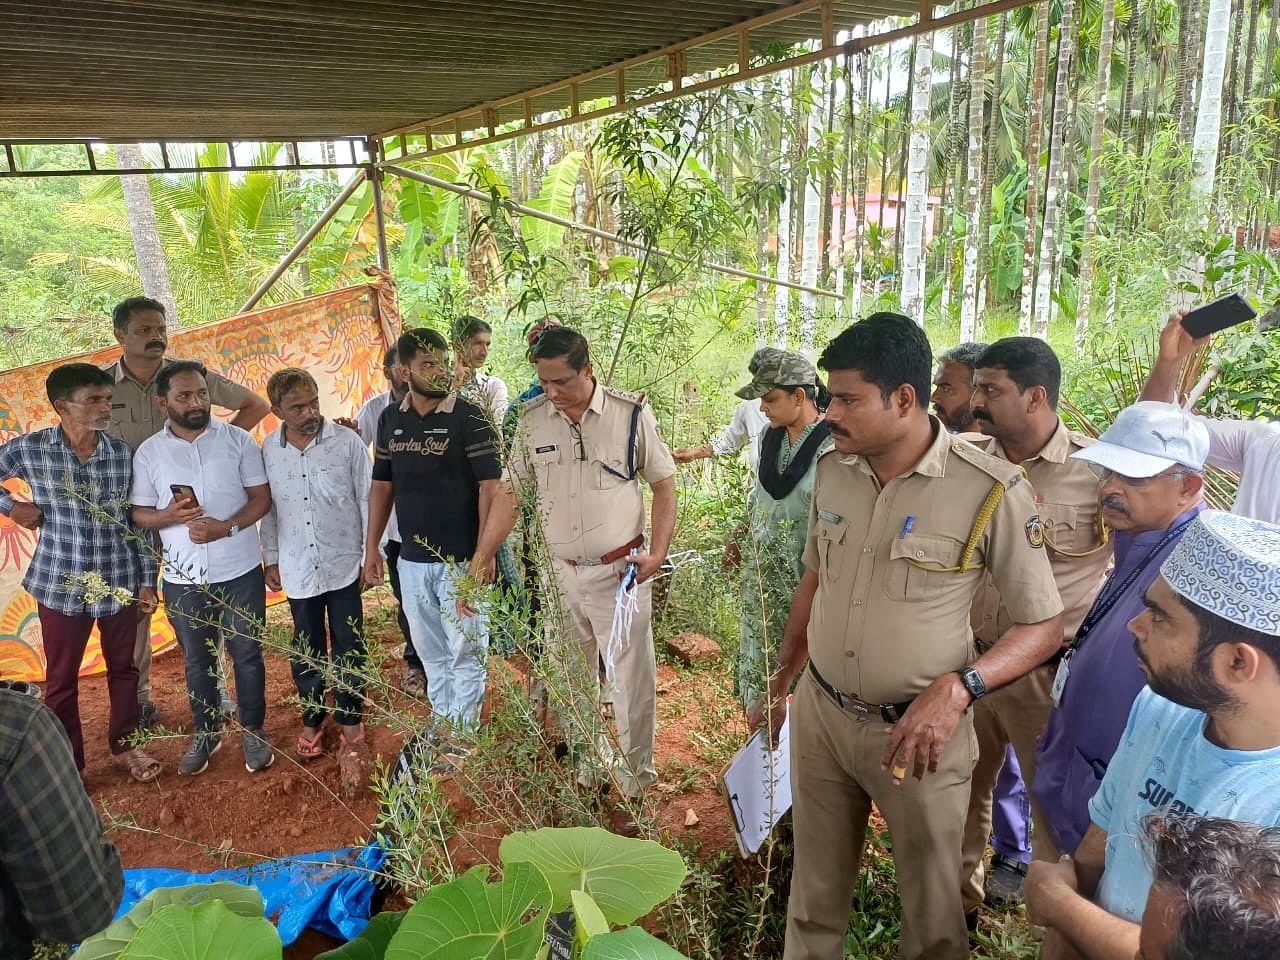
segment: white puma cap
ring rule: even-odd
[[[1180,465],[1199,472],[1203,470],[1209,449],[1209,433],[1203,423],[1174,404],[1151,401],[1140,401],[1120,412],[1113,423],[1094,444],[1075,453],[1071,457],[1096,464],[1119,475],[1136,479],[1152,477],[1176,465]]]

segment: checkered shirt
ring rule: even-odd
[[[80,582],[68,582],[89,573],[99,573],[109,588],[122,588],[135,595],[141,585],[155,585],[158,568],[153,549],[130,521],[128,499],[132,474],[132,451],[123,441],[101,433],[95,453],[84,464],[65,441],[60,427],[55,426],[14,438],[0,447],[0,479],[20,478],[30,486],[32,499],[44,515],[32,561],[22,585],[43,606],[69,616],[110,616],[123,607],[113,596],[99,597]],[[9,492],[0,487],[0,513],[9,514],[16,500]]]

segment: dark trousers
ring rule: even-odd
[[[308,598],[289,599],[294,625],[293,648],[301,657],[291,658],[291,670],[299,695],[303,702],[303,725],[314,729],[321,726],[328,711],[325,705],[327,683],[325,673],[315,667],[316,662],[328,661],[338,670],[335,697],[337,723],[353,727],[361,722],[363,705],[361,670],[366,663],[366,653],[360,583],[358,579],[347,587]],[[326,643],[326,616],[328,623],[328,643]]]
[[[420,671],[424,669],[410,638],[410,628],[404,611],[397,563],[401,549],[401,541],[389,540],[385,543],[384,549],[391,586],[397,605],[397,623],[405,640],[404,659],[407,665]]]
[[[265,716],[265,668],[261,651],[261,633],[265,620],[265,584],[262,567],[257,567],[232,580],[213,584],[164,584],[165,604],[185,658],[185,671],[191,710],[196,731],[203,734],[219,728],[219,695],[216,674],[218,640],[223,639],[233,662],[240,725],[249,730],[261,729]]]
[[[89,615],[66,615],[37,604],[46,661],[46,677],[45,702],[59,718],[71,743],[77,768],[83,770],[85,762],[78,699],[78,679],[84,653],[95,619]],[[130,749],[127,740],[137,729],[139,717],[137,693],[139,674],[133,659],[138,620],[137,607],[130,605],[109,616],[96,618],[99,627],[101,647],[106,665],[108,692],[110,704],[108,734],[111,753],[117,754]]]

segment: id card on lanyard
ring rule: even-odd
[[[1173,540],[1178,537],[1194,518],[1192,517],[1172,528],[1146,555],[1115,590],[1101,592],[1094,602],[1075,635],[1072,642],[1058,666],[1050,692],[1053,706],[1059,706],[1069,675],[1072,656],[1081,647],[1088,636],[1127,592],[1160,552]]]

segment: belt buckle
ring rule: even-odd
[[[863,716],[870,716],[870,710],[868,706],[861,701],[838,692],[841,703],[849,710]]]

